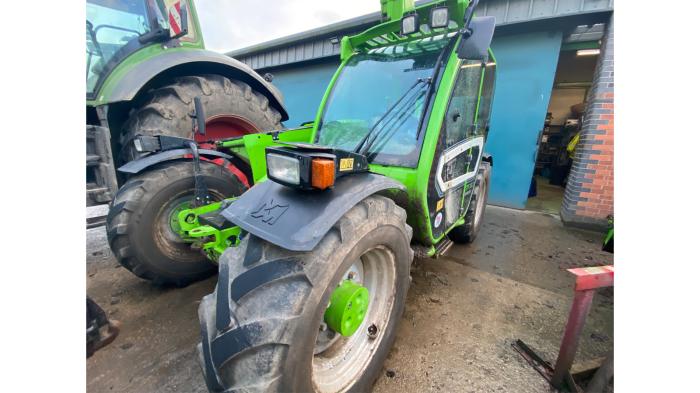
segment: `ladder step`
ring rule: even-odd
[[[96,155],[87,155],[86,158],[86,164],[92,166],[100,164],[101,160],[100,156]]]

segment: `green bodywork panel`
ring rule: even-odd
[[[193,39],[180,39],[180,47],[172,48],[165,48],[162,42],[155,42],[141,48],[129,55],[116,66],[103,81],[94,95],[95,98],[86,101],[86,106],[97,106],[109,103],[111,95],[116,86],[120,84],[138,64],[167,52],[174,52],[206,49],[204,43],[198,18],[194,0],[182,0],[187,2],[190,15],[188,19],[192,22],[187,28],[191,31],[195,30]]]

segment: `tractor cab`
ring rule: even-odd
[[[86,61],[87,65],[86,90],[88,99],[94,99],[104,80],[123,60],[144,48],[156,45],[174,45],[173,40],[194,43],[196,38],[196,25],[194,25],[187,1],[175,0],[128,0],[124,1],[104,0],[86,0]]]

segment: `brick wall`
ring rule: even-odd
[[[607,225],[606,217],[614,212],[614,172],[613,163],[614,129],[614,16],[611,16],[601,46],[601,51],[594,75],[593,84],[589,92],[580,141],[577,147],[568,181],[560,214],[564,224],[603,230]]]

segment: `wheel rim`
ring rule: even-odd
[[[154,223],[153,236],[158,249],[169,258],[174,261],[181,262],[189,262],[200,259],[204,256],[190,248],[190,243],[184,241],[177,232],[177,225],[174,226],[173,219],[176,221],[177,213],[191,206],[191,202],[194,198],[190,191],[184,191],[174,196],[166,203],[161,207],[156,216]],[[212,201],[221,201],[225,196],[214,190],[209,190]]]
[[[318,392],[341,392],[346,390],[365,372],[384,337],[395,302],[396,284],[396,262],[394,254],[385,246],[378,246],[367,251],[346,272],[342,279],[347,279],[353,274],[351,279],[368,288],[370,300],[367,313],[362,324],[351,337],[343,337],[337,333],[329,334],[330,329],[323,329],[323,324],[318,335],[312,363],[312,380]]]
[[[247,119],[240,116],[232,115],[218,115],[210,117],[206,121],[206,135],[195,134],[195,140],[199,143],[215,140],[240,136],[262,132],[257,126]]]

